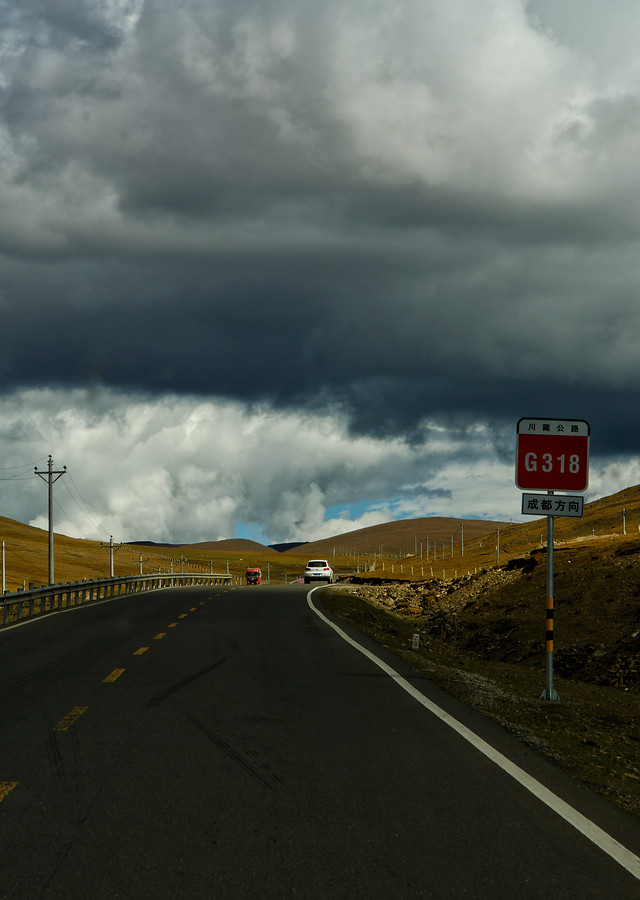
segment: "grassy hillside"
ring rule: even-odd
[[[440,555],[444,546],[445,555],[450,555],[452,543],[455,552],[459,552],[463,545],[490,533],[497,533],[497,528],[506,527],[504,523],[485,520],[467,520],[445,517],[431,517],[401,520],[348,532],[329,538],[306,543],[302,551],[310,558],[317,556],[321,558],[379,556],[386,559],[399,559],[411,556],[426,559],[428,550],[433,557],[436,550]],[[300,547],[286,553],[300,554]]]
[[[140,573],[140,567],[145,574],[161,571],[178,571],[226,572],[227,568],[232,575],[242,577],[248,565],[257,565],[270,572],[273,580],[282,581],[293,578],[305,563],[296,559],[285,559],[277,552],[250,541],[225,541],[183,546],[165,546],[153,544],[125,545],[114,544],[114,573],[116,577]],[[5,579],[7,593],[31,585],[40,586],[48,583],[48,532],[28,526],[11,519],[0,517],[0,539],[5,544]],[[55,534],[54,539],[54,577],[56,582],[63,582],[108,577],[110,569],[110,554],[109,541],[99,542],[75,539]]]
[[[435,578],[450,578],[501,565],[546,543],[546,520],[539,519],[516,525],[483,520],[463,520],[455,518],[434,517],[398,521],[350,532],[280,553],[255,542],[246,540],[230,540],[172,547],[150,544],[117,546],[114,556],[114,572],[116,576],[138,573],[142,559],[143,573],[174,569],[227,572],[241,578],[247,566],[260,566],[275,581],[291,580],[301,574],[306,560],[316,556],[330,559],[337,573],[369,573],[382,578],[414,581]],[[557,545],[582,543],[594,546],[623,538],[623,509],[627,535],[640,538],[640,486],[636,486],[586,505],[583,519],[555,519]],[[48,582],[48,532],[0,516],[0,538],[5,544],[7,591],[15,590],[31,583],[40,585]],[[109,576],[109,542],[86,541],[55,535],[55,580],[61,582]]]

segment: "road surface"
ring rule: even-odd
[[[0,633],[0,897],[5,898],[316,898],[640,898],[640,823],[566,777],[479,714],[464,707],[343,624],[338,632],[322,615],[321,590],[295,585],[183,588],[119,598],[37,620]],[[349,643],[349,636],[382,664]]]

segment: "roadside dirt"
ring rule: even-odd
[[[411,583],[354,584],[334,587],[323,595],[324,605],[403,658],[406,662],[459,699],[482,711],[541,754],[640,818],[640,544],[637,539],[603,549],[577,544],[554,550],[555,623],[554,630],[554,686],[560,698],[556,702],[540,699],[546,684],[546,549],[539,549],[507,565],[449,581],[439,580]],[[419,635],[419,649],[412,649],[414,635]]]

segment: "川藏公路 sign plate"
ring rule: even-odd
[[[587,421],[544,418],[519,419],[517,427],[516,468],[516,486],[523,490],[541,490],[581,492],[587,489],[589,473],[589,447],[590,429]]]

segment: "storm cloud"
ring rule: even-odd
[[[359,522],[367,502],[377,515],[422,515],[433,507],[392,507],[408,482],[427,505],[443,489],[451,514],[511,515],[488,469],[494,464],[512,472],[515,423],[522,415],[585,418],[592,427],[593,490],[626,486],[637,460],[640,345],[640,171],[640,101],[637,54],[640,15],[634,3],[502,0],[307,2],[280,0],[165,3],[158,0],[27,0],[0,13],[0,372],[6,403],[47,395],[58,413],[74,410],[68,421],[82,422],[80,398],[99,390],[133,429],[133,411],[182,409],[185,422],[198,405],[308,424],[316,418],[354,449],[360,441],[401,442],[416,471],[404,480],[384,454],[378,485],[350,459],[350,492],[329,466],[347,508]],[[309,487],[332,481],[306,445],[295,450],[316,461],[294,493],[288,518],[279,500],[289,489],[270,469],[271,499],[252,511],[237,498],[228,516],[214,516],[214,502],[197,504],[193,524],[178,516],[151,537],[210,537],[206,522],[225,535],[248,520],[272,540],[298,538],[303,527],[328,534],[339,496]],[[465,446],[480,428],[488,499],[465,502],[461,485],[433,480],[472,463],[479,450]],[[431,453],[434,427],[452,437],[444,458]],[[7,441],[13,459],[33,447]],[[299,510],[314,496],[317,510],[307,519]],[[169,452],[174,473],[183,465],[174,446]],[[120,451],[142,462],[127,438]],[[43,446],[61,436],[43,429]],[[105,493],[101,514],[113,513]],[[11,415],[0,426],[13,434]]]

